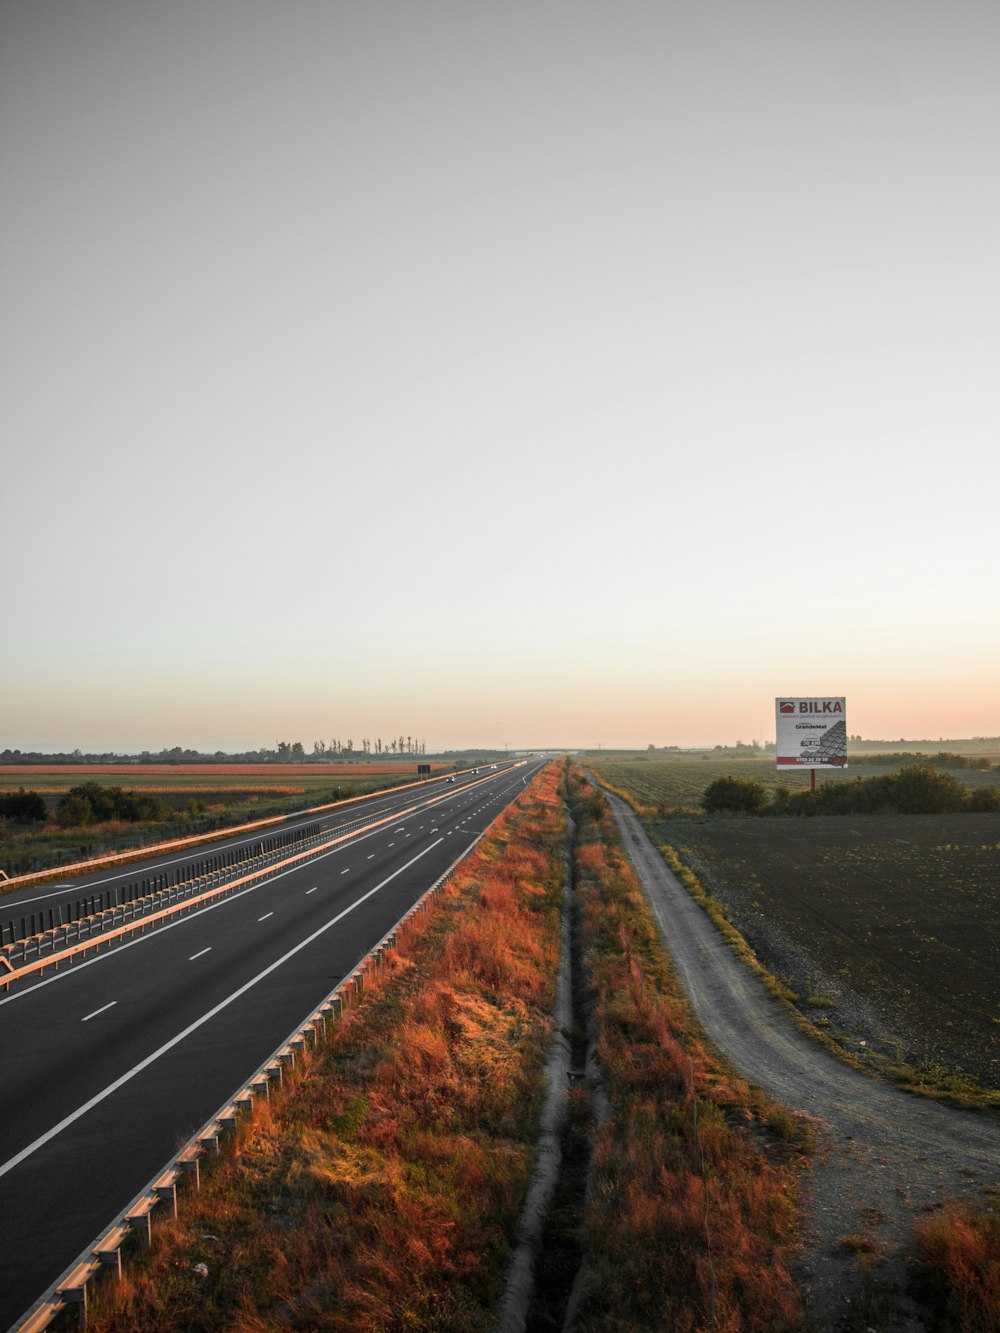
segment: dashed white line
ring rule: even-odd
[[[313,893],[317,891],[318,886],[314,886],[314,887],[306,891],[306,897]]]
[[[344,909],[340,913],[240,987],[108,1085],[0,1166],[0,1178],[5,1175],[115,1092],[148,1067],[306,947],[380,890],[406,871],[438,844],[433,844],[416,855],[407,863]]]
[[[341,870],[340,874],[342,875],[350,872],[350,868],[346,868],[342,870]]]
[[[262,922],[266,920],[274,915],[274,911],[271,911],[258,918],[258,922]]]
[[[80,1022],[86,1022],[115,1006],[119,1002],[115,1001],[112,1001],[83,1018]]]
[[[194,955],[190,956],[188,961],[193,961],[203,956],[212,950],[210,946],[203,949]]]
[[[368,859],[374,859],[375,854],[369,854],[367,858]]]

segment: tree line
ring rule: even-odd
[[[207,752],[175,746],[155,752],[144,750],[139,755],[113,752],[84,752],[79,749],[68,752],[29,752],[8,748],[0,752],[0,765],[59,764],[112,764],[133,763],[150,764],[297,763],[324,762],[373,757],[426,755],[426,741],[410,735],[401,735],[387,740],[363,738],[356,744],[353,738],[312,741],[312,750],[308,753],[302,742],[276,741],[274,749],[264,748],[238,753],[221,751]]]

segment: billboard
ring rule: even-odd
[[[776,699],[776,762],[778,767],[834,768],[843,769],[847,767],[847,739],[845,699],[841,697],[786,697]]]

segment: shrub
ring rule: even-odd
[[[25,822],[44,822],[47,817],[47,808],[43,797],[35,791],[26,791],[22,786],[18,792],[0,795],[0,818],[4,817]]]
[[[153,822],[169,817],[169,810],[162,798],[146,793],[126,792],[121,787],[105,786],[95,782],[87,782],[71,788],[60,801],[57,810],[57,820],[66,827],[119,820],[127,822]]]
[[[749,779],[723,776],[717,779],[708,786],[703,793],[702,804],[707,813],[728,812],[755,814],[762,812],[767,805],[767,792],[763,784]]]
[[[989,785],[974,790],[969,794],[968,809],[971,811],[984,813],[1000,811],[1000,788],[996,785]]]

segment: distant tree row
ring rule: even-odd
[[[881,813],[947,813],[1000,811],[1000,787],[992,785],[969,789],[950,774],[939,772],[928,763],[905,766],[895,773],[823,784],[814,791],[793,791],[781,786],[770,794],[762,783],[739,777],[721,777],[710,784],[703,793],[702,805],[707,813],[735,813],[757,815],[827,815]]]
[[[9,748],[0,752],[0,765],[57,764],[96,764],[137,763],[148,764],[292,763],[327,762],[338,759],[415,755],[425,755],[427,742],[414,737],[402,735],[388,740],[363,738],[356,747],[353,739],[318,740],[313,742],[311,753],[307,753],[302,742],[276,741],[274,749],[263,748],[242,753],[202,752],[177,746],[156,752],[145,750],[138,755],[120,754],[115,752],[85,753],[78,749],[71,752],[26,752]]]
[[[917,752],[882,752],[873,754],[851,755],[851,765],[860,764],[870,766],[895,766],[918,763],[930,764],[937,768],[954,769],[966,769],[984,771],[991,769],[994,765],[988,755],[966,755],[940,750],[937,754],[930,756]]]
[[[322,759],[350,757],[357,754],[365,756],[405,755],[422,755],[426,753],[426,742],[410,736],[402,736],[385,741],[378,737],[374,741],[363,737],[359,743],[360,749],[356,750],[352,738],[345,741],[334,738],[327,745],[321,740],[313,742],[313,754],[315,758]]]

